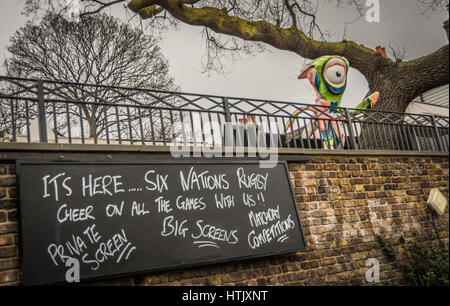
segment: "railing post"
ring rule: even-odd
[[[228,147],[230,148],[234,146],[234,133],[232,128],[231,127],[231,114],[230,112],[228,98],[224,97],[222,97],[223,107],[225,119],[224,131],[223,140],[223,145],[224,147]],[[236,129],[236,137],[237,135],[238,129],[237,131]]]
[[[435,117],[436,116],[432,115],[432,125],[434,129],[436,136],[435,134],[436,140],[436,144],[438,148],[438,151],[442,151],[444,150],[443,147],[440,136],[439,135],[439,130],[436,123]]]
[[[12,98],[10,101],[11,116],[12,130],[12,136],[13,136],[12,140],[13,142],[17,142],[16,129],[16,111],[14,105],[14,101]]]
[[[230,112],[228,98],[224,97],[222,98],[223,104],[223,106],[225,118],[225,122],[231,122],[231,114]]]
[[[347,119],[350,137],[350,149],[352,146],[355,150],[357,149],[356,144],[355,137],[353,129],[351,116],[347,108],[345,108],[345,112]]]
[[[44,92],[43,81],[38,79],[37,83],[38,97],[38,112],[39,134],[39,141],[43,143],[47,143],[48,142],[47,133],[47,129],[46,118],[45,109]]]

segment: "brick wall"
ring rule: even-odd
[[[438,187],[448,198],[449,180],[448,157],[366,157],[313,156],[308,163],[290,164],[290,172],[309,249],[299,253],[192,268],[107,281],[93,284],[158,285],[365,285],[366,264],[367,258],[376,258],[380,260],[381,281],[390,281],[394,283],[404,283],[402,263],[390,261],[384,256],[375,239],[375,235],[379,235],[390,241],[399,249],[418,235],[426,239],[434,231],[430,212],[427,208],[426,201],[431,188]],[[18,241],[17,208],[14,163],[0,162],[0,285],[18,284]],[[448,207],[444,215],[436,219],[436,226],[440,238],[448,245],[448,224],[449,218]]]
[[[15,172],[15,164],[0,163],[0,285],[17,284],[19,279],[19,274],[18,241],[17,208],[16,197],[16,189],[15,185],[16,181]]]

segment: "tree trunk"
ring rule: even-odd
[[[362,69],[368,81],[371,92],[380,91],[380,99],[374,108],[379,110],[404,113],[410,102],[424,92],[449,83],[449,46],[447,45],[433,53],[408,62],[390,62],[386,65],[377,66],[373,71],[369,71],[364,66]]]

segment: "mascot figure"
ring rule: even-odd
[[[295,111],[286,126],[287,130],[290,128],[296,117],[301,113],[308,110],[314,113],[314,119],[323,119],[318,121],[312,128],[315,137],[322,138],[324,149],[342,149],[345,143],[344,128],[341,120],[346,120],[342,115],[342,111],[340,108],[340,103],[347,84],[347,76],[349,68],[349,63],[346,58],[339,56],[323,56],[314,60],[305,67],[301,72],[298,79],[308,79],[316,93],[316,97],[315,104],[322,107],[304,107]],[[375,92],[358,105],[355,109],[370,109],[375,105],[379,97],[379,93]],[[356,113],[358,110],[352,110],[351,113]]]

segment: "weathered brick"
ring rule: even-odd
[[[377,189],[376,185],[364,185],[364,190],[367,191],[373,191],[377,190]]]
[[[336,259],[333,257],[329,258],[324,258],[320,260],[320,265],[323,266],[327,266],[332,265],[336,263]]]
[[[15,209],[7,211],[7,217],[8,221],[13,222],[14,222],[18,221],[18,218],[17,209]]]
[[[0,235],[0,248],[1,246],[10,245],[14,243],[14,239],[12,235]]]
[[[297,263],[288,263],[283,265],[282,264],[282,268],[283,272],[294,271],[298,271],[300,269],[300,265]]]
[[[2,199],[6,197],[7,193],[7,189],[5,188],[0,188],[0,199]]]
[[[317,260],[313,260],[315,261],[310,261],[301,263],[301,268],[304,269],[308,269],[315,268],[319,267],[319,261]]]
[[[18,281],[18,271],[16,270],[9,270],[5,271],[0,271],[0,284],[5,283],[9,283]]]
[[[0,176],[0,187],[14,187],[16,182],[16,176],[14,175],[2,175],[4,176]]]
[[[16,188],[8,188],[7,191],[9,200],[10,199],[15,199],[17,196],[16,192]]]
[[[0,259],[0,271],[14,269],[19,267],[19,262],[18,258],[7,258],[5,259]]]
[[[16,168],[15,164],[9,164],[8,167],[8,173],[11,174],[16,174]]]
[[[7,212],[4,210],[0,210],[0,223],[6,222],[7,218]]]
[[[261,270],[262,275],[265,276],[269,275],[280,274],[282,271],[280,267],[268,267],[270,268],[265,268]]]
[[[0,224],[0,234],[17,233],[18,231],[17,223],[7,222],[9,223],[4,223]]]
[[[0,210],[7,209],[11,209],[16,207],[16,202],[14,200],[4,199],[0,199]]]
[[[17,247],[15,246],[2,246],[4,247],[0,247],[0,258],[14,257],[17,256]]]

